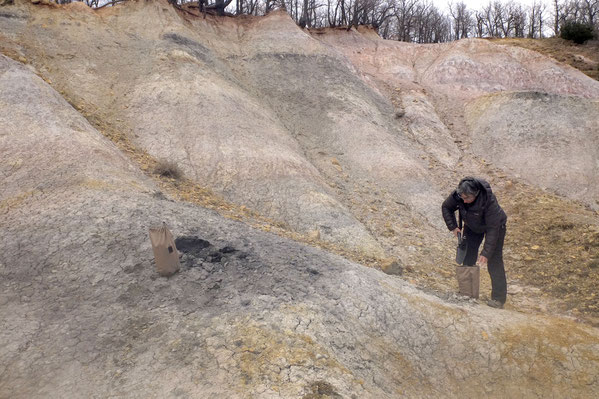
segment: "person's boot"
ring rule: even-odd
[[[501,301],[491,299],[487,301],[487,305],[493,308],[502,309],[503,309],[504,303],[500,302]]]

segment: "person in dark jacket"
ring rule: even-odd
[[[503,246],[506,233],[507,216],[500,206],[488,182],[481,179],[470,177],[466,177],[460,181],[457,189],[449,195],[442,205],[442,214],[448,229],[456,235],[461,232],[466,239],[467,247],[464,265],[471,266],[478,264],[483,266],[487,265],[492,285],[491,299],[486,303],[490,306],[501,309],[506,301],[507,285],[503,259]],[[456,221],[455,213],[456,209],[464,224],[462,232]],[[478,251],[484,237],[484,244],[479,257]]]

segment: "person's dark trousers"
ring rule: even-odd
[[[487,266],[492,285],[491,299],[496,300],[502,303],[506,303],[507,289],[507,285],[503,259],[503,248],[506,231],[506,226],[503,225],[494,250],[493,254],[489,257]],[[465,259],[463,264],[467,266],[475,266],[478,256],[478,251],[485,234],[477,234],[465,226],[464,231],[464,235],[466,236],[467,248]]]

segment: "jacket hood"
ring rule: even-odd
[[[458,185],[459,186],[462,182],[467,181],[473,181],[480,192],[479,195],[481,194],[486,195],[486,197],[490,196],[492,194],[492,190],[490,185],[486,180],[474,177],[468,176],[462,179]]]

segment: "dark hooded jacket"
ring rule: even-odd
[[[465,225],[471,230],[479,234],[485,234],[485,241],[481,255],[489,258],[494,252],[501,227],[507,222],[507,217],[504,211],[499,205],[489,183],[484,180],[468,177],[461,181],[468,179],[474,181],[480,192],[472,204],[465,204],[455,189],[443,203],[442,206],[442,214],[448,228],[451,232],[458,227],[455,215],[457,209]]]

